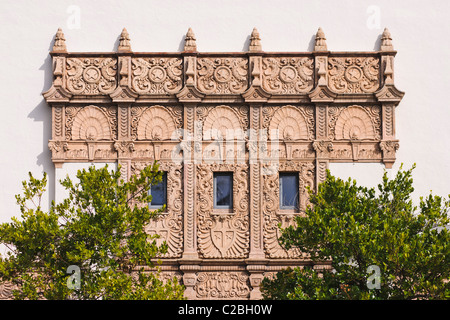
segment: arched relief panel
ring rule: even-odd
[[[314,132],[314,112],[312,108],[299,108],[289,105],[277,109],[270,115],[267,116],[269,122],[268,131],[270,140],[306,140],[310,139]]]
[[[161,236],[157,241],[160,245],[165,240],[168,246],[168,252],[160,257],[163,258],[180,258],[183,251],[183,169],[181,164],[176,164],[169,161],[158,161],[160,170],[167,173],[167,198],[166,211],[161,214],[150,222],[145,228],[146,232],[152,235],[157,234]],[[149,165],[153,165],[153,161],[143,162],[145,161],[131,161],[131,175],[138,175],[142,169]],[[144,206],[149,204],[140,204]]]
[[[295,217],[303,212],[309,204],[309,199],[307,191],[307,186],[314,190],[315,186],[316,173],[315,164],[312,162],[288,161],[282,161],[277,164],[271,163],[263,164],[263,211],[263,228],[264,248],[266,257],[275,259],[294,258],[304,258],[304,255],[297,249],[286,250],[280,246],[278,239],[282,235],[278,226],[280,222],[283,229],[295,223]],[[279,172],[297,172],[299,177],[299,213],[292,210],[280,210],[280,203]]]
[[[67,107],[65,116],[66,122],[65,124],[66,140],[114,140],[117,136],[117,111],[115,107],[100,107],[92,105],[90,105],[83,107]]]
[[[166,107],[159,105],[148,107],[131,107],[131,136],[133,140],[145,140],[158,141],[177,140],[179,137],[183,122],[182,115],[183,112],[181,107],[177,106],[171,107]]]
[[[197,217],[198,221],[197,236],[199,255],[206,259],[222,258],[227,259],[247,258],[249,249],[249,195],[248,164],[199,164],[196,171],[197,185]],[[233,208],[231,212],[225,213],[214,210],[213,179],[214,172],[233,172]]]
[[[197,112],[198,119],[203,122],[203,140],[233,139],[244,140],[244,134],[248,126],[248,108],[242,107],[237,110],[228,106],[222,105],[220,106],[207,108],[199,108]]]
[[[112,131],[107,117],[101,110],[101,109],[95,106],[88,106],[78,111],[74,117],[72,126],[71,130],[72,136],[72,140],[112,140],[113,138]]]
[[[330,121],[329,126],[330,138],[337,140],[377,140],[381,139],[381,110],[380,106],[364,106],[353,105],[345,107],[331,107],[328,109]]]

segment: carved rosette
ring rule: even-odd
[[[178,58],[164,58],[132,58],[132,68],[131,79],[132,87],[138,94],[173,94],[179,92],[182,87],[182,74],[183,70],[182,59]]]
[[[377,140],[381,139],[381,110],[380,106],[365,106],[351,105],[353,106],[341,107],[331,107],[328,109],[329,121],[329,138],[339,140]]]
[[[208,94],[239,94],[244,92],[248,87],[249,82],[248,75],[248,60],[243,58],[218,57],[216,58],[199,58],[197,61],[197,87],[200,92]]]
[[[159,164],[160,165],[159,169],[167,173],[167,198],[166,211],[150,222],[146,227],[146,232],[151,235],[157,234],[161,237],[156,242],[160,244],[164,241],[168,244],[168,252],[160,257],[163,258],[180,258],[183,251],[183,180],[183,172],[182,165],[167,161],[160,161]],[[149,165],[153,165],[153,162],[141,162],[137,161],[131,163],[131,175],[138,175],[142,169]]]
[[[287,258],[302,258],[303,254],[298,249],[294,248],[286,250],[280,246],[278,240],[281,235],[280,229],[278,226],[281,222],[281,227],[285,228],[295,223],[295,217],[305,210],[309,203],[307,187],[314,189],[315,185],[315,165],[309,162],[286,161],[288,162],[280,162],[276,168],[271,164],[264,164],[263,167],[268,172],[273,172],[273,174],[267,174],[263,175],[263,211],[264,221],[263,232],[265,253],[268,258],[278,259]],[[294,172],[298,172],[299,176],[299,200],[300,212],[291,212],[287,213],[280,210],[279,201],[279,177],[278,173],[283,171]]]
[[[246,258],[249,250],[249,219],[248,164],[199,164],[197,167],[197,210],[198,228],[197,233],[199,254],[204,258],[224,258],[228,259],[241,258]],[[233,172],[233,210],[229,213],[215,212],[213,206],[213,173],[218,171],[227,172]]]
[[[293,57],[291,58],[263,58],[262,60],[263,64],[262,83],[263,88],[268,92],[274,94],[300,94],[309,92],[313,86],[313,74],[314,72],[313,59],[308,57],[298,58]]]
[[[68,58],[66,61],[66,82],[67,88],[71,93],[81,95],[89,95],[110,94],[117,88],[117,59],[111,58],[99,58]]]
[[[248,299],[251,291],[249,283],[249,276],[244,272],[200,272],[197,278],[197,282],[194,288],[197,298],[204,299]]]
[[[357,57],[343,57],[345,58],[330,57],[328,60],[328,85],[331,90],[337,93],[374,93],[379,87],[379,59],[372,57],[361,58]]]

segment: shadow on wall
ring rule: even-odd
[[[41,95],[41,102],[28,114],[28,118],[38,122],[42,122],[43,131],[42,136],[42,152],[37,157],[36,164],[43,167],[43,171],[47,173],[48,184],[47,185],[48,200],[50,205],[52,200],[54,200],[55,188],[55,169],[51,159],[51,153],[48,147],[48,142],[51,138],[52,132],[52,114],[51,109],[45,101]],[[47,90],[51,87],[53,79],[52,59],[49,53],[52,49],[55,35],[53,37],[49,45],[48,52],[42,53],[47,55],[39,70],[43,71],[43,86],[41,93]],[[35,178],[41,178],[40,176]]]

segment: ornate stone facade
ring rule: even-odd
[[[67,53],[64,35],[59,29],[51,55],[53,60],[53,85],[43,95],[52,110],[52,137],[49,144],[55,166],[59,167],[68,162],[113,162],[121,164],[122,178],[127,179],[155,160],[160,162],[162,171],[167,172],[167,211],[147,227],[148,233],[157,233],[168,243],[169,251],[162,259],[162,272],[180,277],[186,287],[186,296],[191,299],[254,299],[260,297],[259,285],[263,277],[288,266],[309,264],[309,259],[296,249],[286,251],[278,244],[279,222],[284,227],[293,223],[293,218],[301,214],[308,204],[307,187],[316,188],[324,179],[329,162],[380,162],[391,168],[399,145],[395,137],[395,108],[405,94],[394,86],[394,52],[389,31],[383,33],[380,50],[372,52],[328,52],[324,31],[319,28],[313,53],[270,53],[262,51],[260,34],[254,29],[250,38],[249,51],[238,53],[197,53],[196,37],[190,28],[187,34],[185,51],[177,53],[133,53],[129,34],[123,29],[117,53]],[[299,210],[280,210],[278,172],[295,172],[298,176]],[[217,210],[213,204],[213,176],[214,172],[230,172],[233,177],[233,202],[230,210]],[[1,285],[0,294],[5,295],[11,290],[7,285]]]

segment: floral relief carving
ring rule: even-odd
[[[218,58],[199,58],[197,61],[197,69],[198,73],[197,78],[197,86],[200,92],[210,94],[230,94],[243,93],[248,87],[248,60],[243,58],[216,57]]]
[[[160,170],[167,173],[167,198],[166,211],[150,222],[146,227],[146,232],[152,235],[157,234],[161,237],[157,241],[159,245],[164,241],[168,244],[168,252],[160,257],[163,258],[180,258],[183,250],[183,172],[182,165],[167,161],[159,161]],[[137,175],[145,167],[152,164],[154,162],[141,162],[137,161],[131,163],[131,175]]]
[[[249,215],[248,165],[244,164],[198,164],[197,169],[197,210],[198,228],[197,233],[199,254],[205,258],[244,258],[248,255],[249,245]],[[233,208],[232,212],[226,214],[214,212],[213,205],[213,172],[224,171],[233,172]]]
[[[248,299],[250,292],[249,278],[247,274],[243,272],[200,272],[197,278],[196,284],[194,288],[197,298],[206,299]]]
[[[112,58],[101,58],[68,58],[66,61],[66,80],[67,88],[71,93],[76,94],[89,95],[108,94],[113,92],[117,86],[117,60]]]
[[[338,93],[371,93],[376,91],[379,86],[379,59],[372,57],[361,58],[359,57],[354,57],[340,58],[334,57],[328,59],[328,84],[331,90]]]
[[[132,87],[137,93],[144,94],[172,94],[181,90],[182,86],[182,71],[183,73],[182,59],[178,58],[164,58],[136,58],[132,59],[132,75],[131,77]]]
[[[262,75],[263,83],[262,81],[263,87],[267,92],[277,94],[296,94],[309,92],[313,86],[313,71],[314,73],[313,59],[308,57],[298,58],[293,57],[291,58],[263,58],[263,63],[262,67],[263,71]]]
[[[283,258],[302,258],[302,254],[298,249],[294,248],[286,250],[280,246],[278,240],[281,235],[278,225],[281,223],[282,228],[286,228],[294,223],[294,218],[306,209],[309,203],[307,187],[314,188],[315,184],[315,165],[311,162],[286,161],[288,162],[280,162],[275,169],[272,164],[264,164],[262,168],[274,173],[263,175],[263,210],[264,224],[263,228],[264,246],[265,251],[268,258],[280,259]],[[300,212],[292,212],[286,213],[280,210],[279,201],[279,177],[278,173],[283,171],[294,172],[298,172],[299,176],[299,202]]]
[[[329,125],[330,139],[343,140],[343,139],[354,140],[363,140],[367,139],[372,140],[379,140],[381,137],[381,108],[377,106],[361,107],[363,106],[352,105],[354,106],[342,107],[329,107]]]

